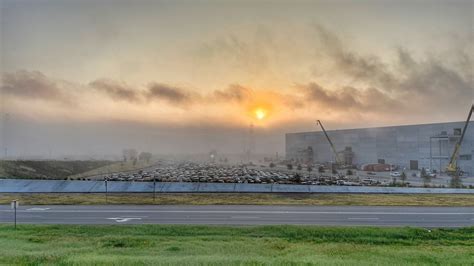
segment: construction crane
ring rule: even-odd
[[[319,124],[324,134],[328,141],[335,156],[335,160],[337,165],[342,166],[342,164],[343,164],[339,158],[338,154],[334,145],[328,135],[323,125],[320,120],[317,120],[317,124]]]
[[[470,109],[464,128],[461,134],[461,136],[456,144],[453,152],[450,158],[449,164],[448,164],[446,168],[446,172],[450,175],[457,176],[459,176],[460,172],[460,170],[458,166],[457,165],[457,160],[460,150],[461,145],[466,131],[470,121],[474,108],[474,104],[473,104]]]

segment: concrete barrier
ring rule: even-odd
[[[249,184],[227,183],[183,183],[157,182],[154,190],[158,193],[261,193],[350,193],[385,194],[474,194],[474,189],[431,188],[412,188],[390,187],[336,186],[298,185],[268,184]],[[35,180],[13,179],[0,179],[0,193],[104,193],[106,190],[104,181],[87,181],[65,180]],[[146,193],[153,192],[153,182],[107,181],[107,191],[111,193]]]
[[[272,192],[272,185],[270,184],[253,184],[237,183],[235,186],[234,192],[238,192],[243,193],[241,192],[250,193],[268,193]]]
[[[200,183],[199,187],[197,192],[234,192],[236,183]]]
[[[175,193],[182,192],[187,192],[189,193],[194,192],[198,192],[200,183],[164,183],[164,184],[161,189],[160,192],[167,193],[172,193],[177,192]]]
[[[278,184],[274,184],[272,188],[272,192],[281,193],[289,192],[294,193],[309,193],[310,191],[310,186],[308,185],[290,185]]]
[[[116,182],[108,181],[107,187],[107,191],[113,193],[117,192],[132,193],[142,192],[145,193],[149,192],[153,192],[153,183],[151,182]]]

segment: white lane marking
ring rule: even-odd
[[[133,217],[115,217],[113,218],[108,218],[106,219],[114,220],[119,223],[123,222],[127,222],[131,220],[141,220],[141,218]]]
[[[233,211],[191,210],[50,210],[45,212],[56,213],[219,213],[242,214],[308,214],[352,214],[375,215],[474,215],[474,212],[458,213],[454,213],[448,212],[442,213],[406,212],[369,212],[365,211],[361,212],[349,211],[346,212],[342,211],[278,211]],[[10,210],[0,210],[3,212],[13,212]],[[21,210],[18,212],[22,212]]]
[[[350,220],[379,220],[379,218],[373,217],[351,217],[346,219]]]
[[[43,208],[33,207],[35,208],[30,208],[26,210],[28,211],[43,211],[51,209],[49,208]]]
[[[251,216],[231,216],[231,219],[258,219],[261,217]]]

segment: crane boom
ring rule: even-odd
[[[449,164],[446,168],[446,172],[452,174],[457,174],[458,170],[457,163],[457,159],[460,149],[464,136],[470,121],[474,109],[474,105],[473,103],[470,110],[460,138],[456,144],[453,152],[450,158]]]
[[[323,125],[320,120],[317,120],[317,122],[320,126],[326,138],[330,145],[332,150],[335,155],[335,159],[337,164],[341,165],[341,162],[339,158],[338,154],[334,145],[329,137],[329,136],[326,131]]]

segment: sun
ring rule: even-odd
[[[255,117],[259,120],[263,120],[267,115],[267,111],[261,108],[257,108],[254,112],[255,113]]]

